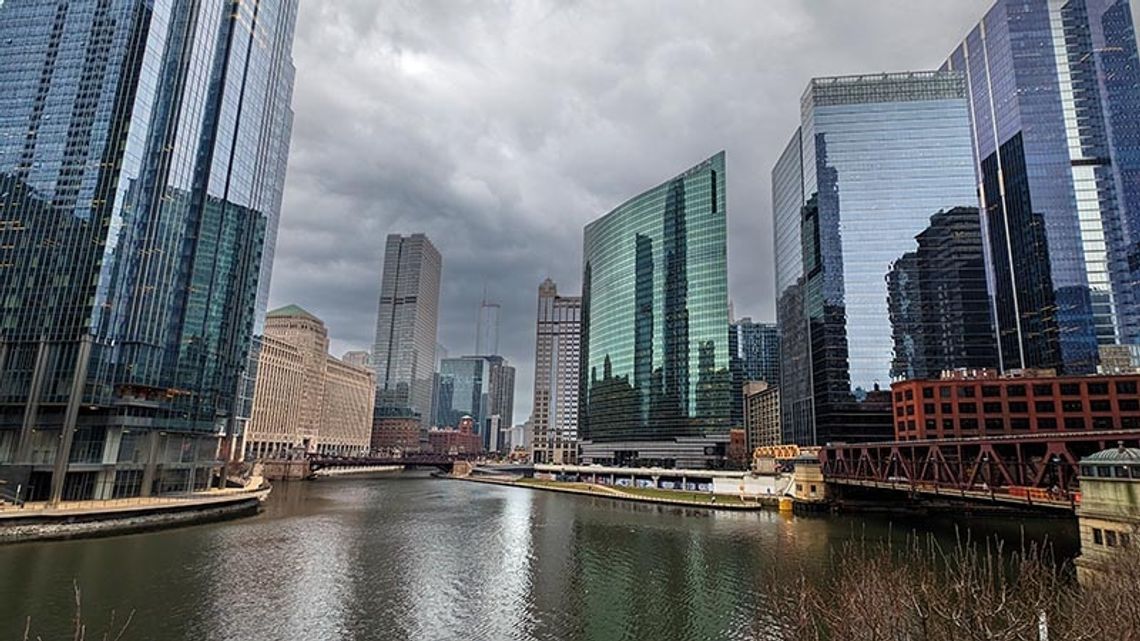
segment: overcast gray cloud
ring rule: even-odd
[[[990,0],[829,0],[500,2],[336,0],[302,0],[294,51],[297,69],[293,139],[270,304],[298,303],[327,321],[335,353],[372,346],[384,237],[389,233],[426,232],[445,256],[439,339],[453,355],[473,352],[477,309],[483,290],[502,305],[502,352],[518,367],[516,421],[526,420],[531,405],[536,286],[549,275],[568,294],[580,288],[581,227],[631,196],[661,182],[719,150],[727,150],[730,293],[737,315],[774,320],[769,173],[798,121],[799,97],[811,76],[935,68],[989,6]]]

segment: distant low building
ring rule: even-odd
[[[1140,345],[1100,345],[1099,350],[1100,363],[1099,374],[1115,374],[1140,373]]]
[[[428,432],[428,441],[431,451],[437,454],[474,454],[482,452],[482,437],[474,431],[475,420],[470,416],[463,416],[458,422],[458,429],[433,429]]]
[[[362,350],[347,351],[343,354],[340,360],[348,364],[373,370],[374,366],[370,352]]]
[[[763,381],[746,383],[743,390],[744,420],[748,447],[750,451],[758,447],[777,445],[781,443],[780,408],[779,389]]]
[[[494,453],[504,450],[503,444],[505,435],[501,428],[502,419],[498,414],[490,416],[487,420],[488,429],[487,444],[487,451]]]
[[[726,458],[729,466],[739,469],[744,469],[748,467],[751,458],[749,449],[747,445],[747,437],[744,429],[734,428],[729,430],[729,441],[726,448]]]
[[[404,452],[412,452],[419,451],[421,447],[421,417],[417,414],[408,410],[394,411],[388,411],[384,408],[377,408],[377,412],[373,419],[370,448],[373,453],[385,453],[397,450]]]
[[[940,379],[901,381],[892,386],[895,435],[898,441],[1082,431],[1134,430],[1140,428],[1140,374],[1109,376],[1056,376],[1047,371],[1026,372],[1015,376],[999,376],[989,370],[980,370],[975,377],[952,372]]]
[[[516,425],[510,430],[510,446],[512,450],[517,450],[522,451],[527,459],[533,460],[533,451],[535,439],[533,425],[533,417],[522,424]]]

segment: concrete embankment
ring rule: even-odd
[[[24,508],[6,507],[0,510],[0,543],[52,540],[114,535],[232,518],[257,512],[271,488],[266,484],[255,489],[239,490],[222,490],[183,497],[159,497],[66,503],[54,508],[30,504]]]
[[[442,478],[558,492],[610,499],[730,511],[753,511],[765,509],[777,509],[779,505],[779,497],[760,497],[754,500],[741,500],[737,497],[718,496],[716,502],[704,497],[698,498],[684,498],[667,496],[667,491],[662,490],[660,495],[650,495],[635,488],[624,488],[595,484],[542,481],[506,477],[500,478],[484,476],[446,476]],[[694,493],[678,492],[679,495],[690,495]]]

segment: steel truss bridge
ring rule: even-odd
[[[1122,443],[1132,447],[1140,446],[1140,430],[1080,431],[931,440],[828,445],[819,452],[824,479],[831,484],[903,491],[918,495],[1072,510],[1080,503],[1079,462],[1081,458]]]

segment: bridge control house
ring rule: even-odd
[[[1140,430],[1140,374],[1097,376],[1055,376],[1048,372],[1035,372],[1033,376],[1000,376],[989,369],[969,374],[947,373],[941,379],[900,381],[892,385],[893,412],[896,440],[906,441],[1028,435],[1041,433]]]

